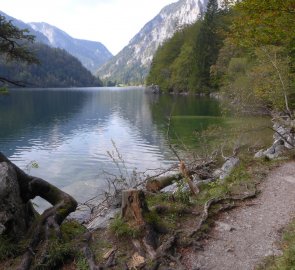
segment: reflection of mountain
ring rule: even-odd
[[[97,128],[103,131],[108,122],[120,119],[122,125],[129,126],[133,132],[134,140],[140,140],[150,145],[156,145],[160,148],[160,152],[165,153],[167,150],[164,137],[166,130],[167,118],[170,114],[172,110],[172,115],[219,115],[218,103],[211,102],[206,102],[203,98],[200,102],[195,99],[184,97],[177,97],[177,102],[173,102],[174,96],[156,96],[144,95],[141,90],[133,90],[125,91],[121,89],[105,90],[84,89],[83,91],[72,89],[52,91],[54,90],[13,90],[9,96],[0,96],[0,138],[7,144],[17,144],[18,140],[22,139],[22,147],[31,147],[34,142],[32,140],[38,140],[44,144],[44,147],[51,147],[58,146],[65,140],[72,137],[76,134]],[[5,148],[8,156],[12,155],[16,146],[11,145]],[[171,105],[174,104],[172,109]]]
[[[16,138],[21,138],[27,130],[29,136],[34,138],[38,134],[34,134],[37,130],[50,129],[58,122],[66,121],[70,116],[82,106],[85,101],[85,95],[81,92],[71,92],[63,91],[63,95],[59,91],[49,90],[20,90],[11,90],[10,94],[6,96],[0,96],[0,116],[1,114],[0,123],[1,128],[0,131],[0,139],[9,138],[9,139]],[[47,135],[43,133],[42,136]]]
[[[9,96],[0,96],[0,137],[2,142],[5,142],[1,148],[8,156],[14,155],[16,149],[21,142],[21,149],[29,149],[33,147],[36,142],[40,143],[44,149],[50,149],[59,147],[64,141],[69,140],[81,133],[86,133],[94,130],[98,133],[106,132],[107,125],[112,125],[112,121],[120,121],[117,124],[129,129],[133,140],[141,144],[155,145],[159,147],[159,152],[166,152],[165,149],[163,136],[159,133],[153,122],[147,98],[141,90],[123,91],[125,90],[96,90],[90,89],[81,91],[72,89],[55,91],[51,90],[13,90]],[[114,135],[110,134],[108,140],[115,139]]]
[[[120,88],[108,89],[82,88],[80,89],[58,89],[12,90],[9,96],[0,96],[0,149],[23,169],[32,160],[37,160],[40,169],[32,169],[32,174],[46,179],[59,187],[66,187],[68,191],[78,199],[84,200],[97,194],[105,184],[106,177],[98,174],[102,169],[118,175],[117,167],[105,153],[114,150],[111,140],[115,142],[120,153],[123,157],[129,171],[136,167],[140,171],[153,168],[166,167],[171,161],[171,153],[166,141],[167,116],[170,114],[173,96],[153,96],[145,95],[143,89],[136,88],[127,90]],[[213,110],[213,115],[215,107],[210,108],[208,103],[197,103],[195,99],[186,97],[178,97],[174,107],[175,114],[182,115],[189,115],[195,113],[203,114],[198,110],[202,109],[209,115],[209,110]]]
[[[120,151],[127,158],[126,162],[131,168],[145,165],[149,168],[149,163],[157,163],[159,159],[163,161],[168,158],[164,137],[153,123],[149,103],[142,90],[132,90],[126,91],[121,89],[105,90],[92,89],[84,90],[75,89],[59,90],[16,90],[12,91],[10,96],[0,96],[0,149],[7,155],[11,157],[23,167],[31,160],[35,159],[41,163],[53,172],[58,172],[67,178],[67,174],[71,174],[70,170],[76,171],[74,178],[91,179],[97,174],[99,166],[112,167],[109,158],[105,157],[106,151],[113,149],[111,138],[115,141]],[[81,168],[84,162],[96,169],[89,173],[86,165],[82,178]],[[52,162],[52,159],[58,159],[60,162]],[[44,174],[39,177],[49,177]],[[141,155],[141,162],[138,156]],[[55,173],[51,173],[52,178]]]

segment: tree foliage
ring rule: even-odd
[[[171,39],[166,41],[157,51],[154,57],[149,75],[147,79],[147,84],[156,84],[160,86],[161,90],[168,92],[209,92],[216,86],[215,81],[211,80],[211,68],[215,63],[217,59],[219,50],[221,48],[224,37],[224,33],[228,27],[228,23],[225,15],[230,11],[227,9],[220,10],[216,0],[209,0],[207,11],[203,19],[199,20],[194,24],[178,31]]]
[[[193,25],[179,31],[158,50],[154,58],[151,70],[147,80],[147,84],[158,84],[163,91],[186,92],[194,92],[192,93],[215,91],[220,88],[227,105],[240,112],[255,113],[269,110],[286,110],[289,114],[295,103],[292,99],[295,95],[295,9],[294,0],[250,0],[238,1],[234,6],[231,1],[225,1],[222,9],[218,8],[217,1],[209,0],[205,17]]]
[[[9,61],[14,60],[18,60],[23,61],[29,63],[38,63],[37,59],[32,52],[29,45],[33,43],[35,39],[34,35],[30,35],[28,29],[19,29],[13,25],[11,21],[7,21],[4,16],[0,15],[0,53]]]
[[[236,100],[238,96],[243,96],[247,95],[250,102],[233,102],[243,107],[252,105],[253,100],[261,106],[269,109],[284,110],[290,113],[290,105],[291,107],[290,98],[294,91],[294,83],[292,86],[292,81],[294,81],[294,57],[295,23],[295,8],[294,1],[272,0],[258,1],[260,0],[245,0],[234,7],[235,15],[232,19],[232,24],[230,33],[227,40],[227,50],[231,46],[235,48],[233,58],[242,55],[252,65],[248,65],[243,77],[248,83],[248,88],[238,87],[235,85],[242,79],[238,76],[234,77],[229,76],[230,71],[220,67],[220,62],[226,64],[224,55],[219,54],[217,69],[221,73],[223,73],[223,93],[225,98]]]
[[[34,63],[38,63],[38,60],[32,52],[30,46],[34,41],[35,37],[29,34],[29,31],[26,29],[19,29],[13,25],[11,21],[7,21],[4,16],[0,15],[0,52],[2,59],[7,62],[12,61],[22,61],[30,64]],[[22,83],[15,80],[10,79],[2,75],[0,78],[0,82],[4,83],[8,83],[20,86],[24,85]]]
[[[282,46],[288,48],[295,37],[295,5],[293,0],[265,0],[261,1],[257,0],[244,0],[236,5],[235,9],[238,15],[235,17],[232,29],[232,36],[239,45],[246,47],[257,47],[265,45]]]

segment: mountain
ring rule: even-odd
[[[159,14],[144,26],[138,34],[133,37],[127,46],[108,62],[98,69],[97,73],[101,79],[114,81],[126,84],[143,83],[148,73],[154,54],[159,46],[166,40],[173,36],[176,31],[186,25],[194,23],[199,18],[203,15],[206,10],[208,0],[179,0],[178,2],[170,4],[162,9]]]
[[[44,44],[49,45],[50,45],[48,38],[41,33],[37,31],[36,31],[27,24],[22,21],[12,17],[9,15],[1,11],[0,10],[0,15],[4,16],[5,17],[7,21],[12,21],[13,25],[14,25],[20,29],[28,29],[30,33],[36,37],[36,41],[37,41]]]
[[[19,82],[29,87],[95,87],[102,86],[102,82],[91,74],[91,72],[84,67],[79,60],[64,50],[57,48],[53,48],[38,42],[31,47],[41,64],[28,64],[20,62],[8,62],[4,59],[0,57],[0,72],[1,76],[13,81]]]
[[[83,87],[92,86],[101,86],[102,84],[100,80],[92,75],[90,71],[85,68],[78,59],[73,56],[63,49],[50,47],[50,43],[47,37],[31,28],[29,25],[2,12],[0,12],[1,15],[6,17],[6,20],[11,22],[20,29],[28,29],[30,33],[36,36],[36,42],[29,47],[37,57],[40,62],[40,65],[33,64],[32,66],[25,63],[13,61],[8,63],[4,57],[0,56],[0,75],[12,81],[19,82],[28,86],[37,87],[60,87],[85,86]]]
[[[98,42],[79,39],[76,39],[72,37],[65,32],[56,27],[46,23],[42,22],[33,22],[28,24],[34,31],[40,33],[46,37],[48,42],[47,43],[48,45],[56,48],[60,48],[65,50],[80,60],[83,65],[89,70],[93,72],[97,71],[98,68],[113,56],[109,51],[102,43]]]

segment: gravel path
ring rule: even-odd
[[[281,231],[291,220],[295,215],[295,162],[289,162],[271,172],[266,180],[260,185],[261,194],[256,198],[245,202],[244,205],[229,212],[221,214],[216,222],[215,227],[212,231],[208,240],[204,245],[204,250],[196,252],[189,252],[183,257],[183,262],[189,270],[208,270],[212,269],[221,270],[252,270],[265,256],[280,254],[280,250],[276,244],[281,238]]]

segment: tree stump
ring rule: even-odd
[[[131,189],[133,190],[126,190],[122,192],[122,203],[121,212],[122,218],[132,226],[136,226],[138,227],[143,226],[145,225],[144,214],[148,213],[149,211],[145,200],[145,196],[143,191],[139,190]]]
[[[153,224],[149,224],[145,219],[146,215],[150,212],[147,205],[145,198],[144,192],[140,190],[136,190],[132,189],[133,190],[126,190],[122,192],[122,203],[121,214],[124,221],[134,228],[139,228],[141,231],[143,236],[141,240],[142,246],[146,253],[150,258],[154,258],[156,255],[156,250],[158,243],[158,236],[154,228]]]

